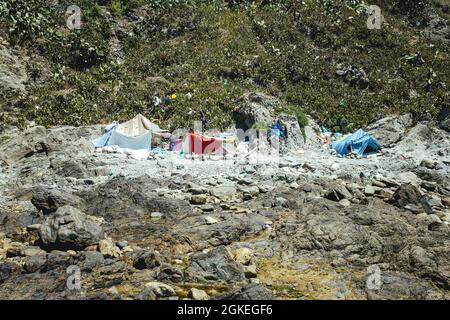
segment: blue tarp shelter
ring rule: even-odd
[[[143,150],[150,151],[151,149],[153,136],[160,136],[163,131],[156,125],[143,116],[139,114],[136,117],[124,123],[119,124],[115,122],[107,127],[104,134],[100,137],[91,142],[96,148],[100,148],[108,146],[116,146],[120,148],[134,150]]]
[[[361,129],[347,137],[341,140],[331,144],[331,148],[335,150],[339,155],[345,155],[351,152],[354,152],[362,156],[367,153],[379,151],[382,148],[378,141],[368,133]]]
[[[151,131],[139,136],[134,137],[123,134],[117,131],[115,126],[112,129],[97,139],[92,142],[95,147],[99,148],[107,146],[115,146],[126,149],[137,150],[146,150],[151,151],[151,146],[152,136]]]

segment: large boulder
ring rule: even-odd
[[[254,127],[255,124],[262,123],[268,125],[273,122],[275,112],[275,108],[279,105],[280,101],[275,97],[263,93],[251,92],[252,93],[247,93],[237,101],[237,106],[233,111],[232,116],[236,124],[236,128],[246,131]]]
[[[199,282],[214,282],[237,283],[245,281],[245,277],[243,268],[239,263],[235,262],[224,246],[220,246],[207,253],[197,253],[192,255],[191,264],[185,271],[185,278],[190,281]]]
[[[57,211],[57,209],[65,205],[78,206],[82,203],[82,199],[70,193],[66,192],[62,190],[54,189],[42,186],[38,186],[32,189],[32,197],[31,202],[38,210],[42,210],[43,214],[49,214]]]
[[[40,240],[43,247],[50,248],[54,248],[67,250],[71,249],[76,250],[82,249],[90,245],[98,243],[104,237],[103,229],[100,222],[94,217],[89,216],[74,207],[68,206],[63,206],[57,210],[55,214],[49,217],[39,229]]]
[[[432,210],[425,198],[417,187],[411,184],[402,184],[396,191],[392,197],[391,196],[390,202],[396,205],[400,208],[422,208],[428,213],[432,213]]]
[[[47,153],[49,148],[47,140],[47,129],[41,126],[35,126],[24,131],[12,130],[5,135],[6,141],[0,145],[0,159],[7,164],[10,165],[18,161],[32,156],[38,153]]]
[[[389,147],[400,141],[404,137],[406,129],[412,125],[412,118],[411,114],[404,114],[406,115],[399,116],[387,117],[379,120],[373,123],[367,127],[367,132],[374,136],[381,144],[384,147]]]

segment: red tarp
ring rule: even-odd
[[[194,154],[216,153],[222,151],[222,146],[223,140],[221,139],[202,136],[201,134],[193,133],[189,133],[189,154],[196,153]]]

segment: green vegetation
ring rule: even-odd
[[[371,30],[366,27],[367,16],[359,0],[251,1],[162,0],[62,1],[55,7],[42,0],[11,0],[0,5],[0,35],[10,42],[44,57],[51,67],[52,77],[41,83],[33,84],[25,95],[5,98],[0,104],[0,111],[12,107],[20,111],[1,120],[21,125],[30,120],[43,125],[71,124],[78,125],[126,119],[139,112],[169,128],[192,126],[200,109],[204,110],[213,127],[226,128],[231,122],[231,112],[235,106],[234,101],[247,91],[262,91],[279,97],[297,117],[301,127],[309,114],[325,126],[343,131],[350,131],[384,115],[411,112],[417,119],[426,114],[435,115],[440,108],[450,105],[449,93],[450,77],[448,66],[450,55],[448,44],[430,41],[423,33],[423,24],[416,25],[411,22],[421,18],[431,5],[428,1],[419,1],[421,6],[411,5],[404,1],[373,1],[382,8],[386,21],[380,30]],[[337,64],[364,69],[368,79],[367,86],[363,87],[336,75]],[[83,24],[80,30],[69,31],[65,26],[64,8],[74,3],[81,7]],[[115,20],[128,20],[135,9],[143,10],[141,23],[128,24],[128,30],[118,32],[103,11],[109,10]],[[177,99],[169,104],[154,106],[154,97],[166,97],[177,93]],[[119,61],[111,48],[116,36],[124,50]],[[404,59],[414,55],[417,59]]]

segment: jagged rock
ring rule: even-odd
[[[2,91],[7,89],[21,91],[25,91],[25,85],[28,80],[26,66],[13,49],[6,46],[2,43],[4,39],[0,38],[0,87]]]
[[[28,129],[23,132],[17,133],[14,137],[9,139],[6,143],[0,144],[0,158],[5,162],[10,165],[16,162],[40,153],[46,155],[44,154],[48,153],[49,148],[47,140],[47,131],[45,127],[40,126],[36,126]]]
[[[178,199],[174,199],[156,195],[154,189],[160,182],[147,176],[143,176],[136,178],[127,178],[123,176],[118,176],[111,179],[106,183],[101,185],[93,191],[88,193],[85,198],[86,200],[86,206],[88,213],[96,216],[100,216],[111,221],[116,221],[120,228],[120,220],[129,216],[134,217],[141,215],[141,221],[144,220],[143,214],[149,214],[153,212],[159,212],[168,217],[176,216],[178,217],[191,211],[188,201]]]
[[[79,197],[64,191],[56,189],[51,189],[46,187],[41,186],[32,189],[32,197],[31,202],[37,209],[42,211],[46,215],[57,211],[57,209],[66,205],[74,206],[76,207],[81,205],[82,201]]]
[[[5,263],[0,262],[0,284],[1,284],[15,274],[20,273],[21,269],[20,266],[15,263],[7,262],[3,262]]]
[[[81,260],[83,261],[82,266],[82,270],[86,271],[90,271],[94,269],[95,267],[99,267],[103,265],[105,263],[105,259],[102,253],[101,253],[97,251],[85,251],[81,253]]]
[[[38,271],[39,270],[46,264],[47,260],[46,256],[39,255],[37,256],[30,256],[26,258],[24,265],[24,270],[29,273],[33,273]]]
[[[351,199],[352,197],[352,195],[344,185],[336,185],[332,187],[332,189],[325,194],[325,198],[335,201],[339,201],[343,199]]]
[[[99,220],[85,214],[79,210],[70,206],[64,206],[59,209],[43,223],[39,230],[40,239],[43,246],[51,248],[55,248],[80,250],[88,246],[99,242],[103,237],[103,229],[98,221]]]
[[[58,158],[51,161],[51,167],[57,175],[64,177],[73,177],[79,179],[85,178],[89,176],[88,174],[87,165],[79,161],[75,161],[71,159]]]
[[[398,142],[404,137],[406,129],[412,125],[412,117],[409,113],[401,116],[387,117],[375,122],[367,127],[367,132],[372,135],[380,142],[383,147],[388,147],[393,145]]]
[[[208,253],[197,253],[192,255],[191,260],[191,264],[185,271],[185,277],[188,281],[211,282],[222,281],[228,283],[241,282],[245,280],[244,272],[241,265],[233,260],[223,245],[214,249]]]
[[[246,131],[254,127],[258,123],[263,123],[267,125],[272,124],[274,117],[274,108],[279,105],[280,101],[275,97],[267,95],[263,93],[255,93],[247,93],[237,101],[237,107],[233,110],[232,117],[236,124],[236,128]]]
[[[415,186],[411,184],[402,184],[396,191],[390,200],[391,203],[393,203],[399,207],[404,208],[409,205],[411,208],[411,205],[416,206],[417,208],[421,207],[428,213],[432,213],[432,210],[430,206],[427,202],[425,197],[423,197],[419,189]]]
[[[183,278],[183,272],[178,267],[170,265],[171,264],[163,264],[160,268],[158,273],[157,278],[160,281],[169,281],[173,283],[177,283],[182,282]]]
[[[133,253],[133,259],[134,257],[133,265],[135,268],[140,270],[147,269],[152,269],[161,265],[161,259],[157,253],[154,252],[156,251],[150,250],[140,250]]]

